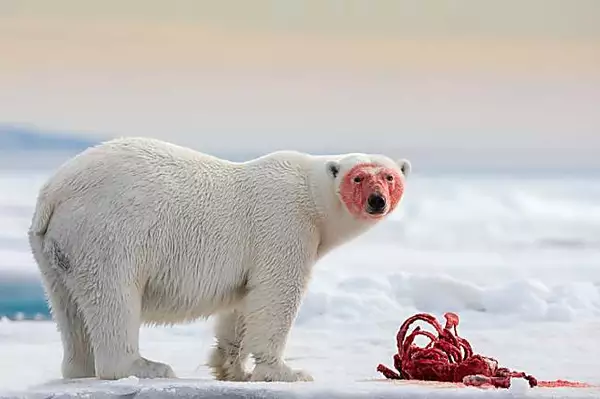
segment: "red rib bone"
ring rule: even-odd
[[[499,388],[510,388],[511,378],[523,378],[529,382],[530,387],[540,386],[551,387],[592,387],[587,384],[562,380],[538,382],[536,378],[523,372],[517,372],[504,368],[499,368],[497,360],[477,354],[473,354],[472,347],[467,340],[458,336],[457,329],[459,318],[457,314],[449,312],[444,314],[446,323],[443,329],[440,324],[432,315],[421,313],[414,315],[406,320],[400,327],[396,338],[398,351],[393,358],[395,371],[380,363],[377,368],[387,379],[419,380],[461,383],[465,385],[481,387],[488,386]],[[433,333],[416,328],[407,336],[409,326],[416,321],[423,321],[434,327],[438,336]],[[429,338],[430,342],[424,347],[417,346],[414,342],[417,336],[423,336]]]

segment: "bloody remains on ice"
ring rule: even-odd
[[[424,313],[416,314],[405,321],[400,328],[397,335],[397,343],[398,353],[394,355],[394,366],[397,372],[381,364],[377,368],[387,379],[419,380],[462,383],[466,385],[482,387],[489,386],[500,388],[509,388],[511,378],[525,378],[529,383],[530,387],[538,386],[538,382],[535,377],[521,372],[512,371],[506,368],[498,367],[498,361],[492,358],[473,353],[472,347],[468,341],[458,336],[457,329],[459,322],[459,316],[449,312],[444,315],[446,323],[443,328],[434,316]],[[408,328],[411,324],[420,320],[428,323],[436,329],[438,336],[417,326],[407,337]],[[413,343],[417,336],[423,336],[429,338],[430,342],[423,348]],[[559,381],[553,386],[564,386],[571,383],[564,381]]]

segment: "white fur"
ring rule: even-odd
[[[406,171],[410,169],[408,161],[394,162],[384,156],[360,154],[316,156],[294,152],[277,152],[243,163],[234,163],[154,139],[126,138],[107,142],[87,150],[65,163],[41,189],[29,234],[33,254],[41,272],[53,314],[61,332],[64,352],[62,371],[65,378],[98,376],[103,379],[116,379],[132,375],[143,378],[175,377],[170,366],[140,357],[138,334],[141,323],[170,324],[217,315],[216,344],[209,363],[218,379],[280,381],[312,380],[308,374],[288,367],[282,359],[287,337],[309,280],[313,264],[328,251],[364,232],[376,222],[353,219],[336,195],[339,178],[357,162],[377,162]],[[242,368],[251,353],[256,366],[251,375]]]

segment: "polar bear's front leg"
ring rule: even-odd
[[[242,351],[241,345],[245,330],[245,325],[243,315],[237,310],[226,311],[218,315],[215,330],[217,342],[211,353],[208,365],[212,370],[212,374],[219,380],[242,381],[247,381],[250,375],[244,370],[244,365],[249,355],[247,351]]]
[[[293,370],[283,361],[283,354],[289,333],[301,302],[306,280],[300,269],[291,271],[279,269],[279,272],[263,274],[257,278],[257,281],[251,282],[250,289],[245,299],[244,317],[246,329],[244,339],[242,343],[243,350],[251,353],[255,361],[255,367],[251,375],[251,381],[284,381],[288,382],[301,381],[313,381],[312,376],[301,370]],[[302,269],[304,265],[276,265],[283,268],[293,268],[298,267]]]

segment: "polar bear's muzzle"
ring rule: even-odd
[[[374,193],[368,196],[366,210],[367,214],[376,215],[383,214],[386,209],[386,200],[384,196],[379,193]]]

